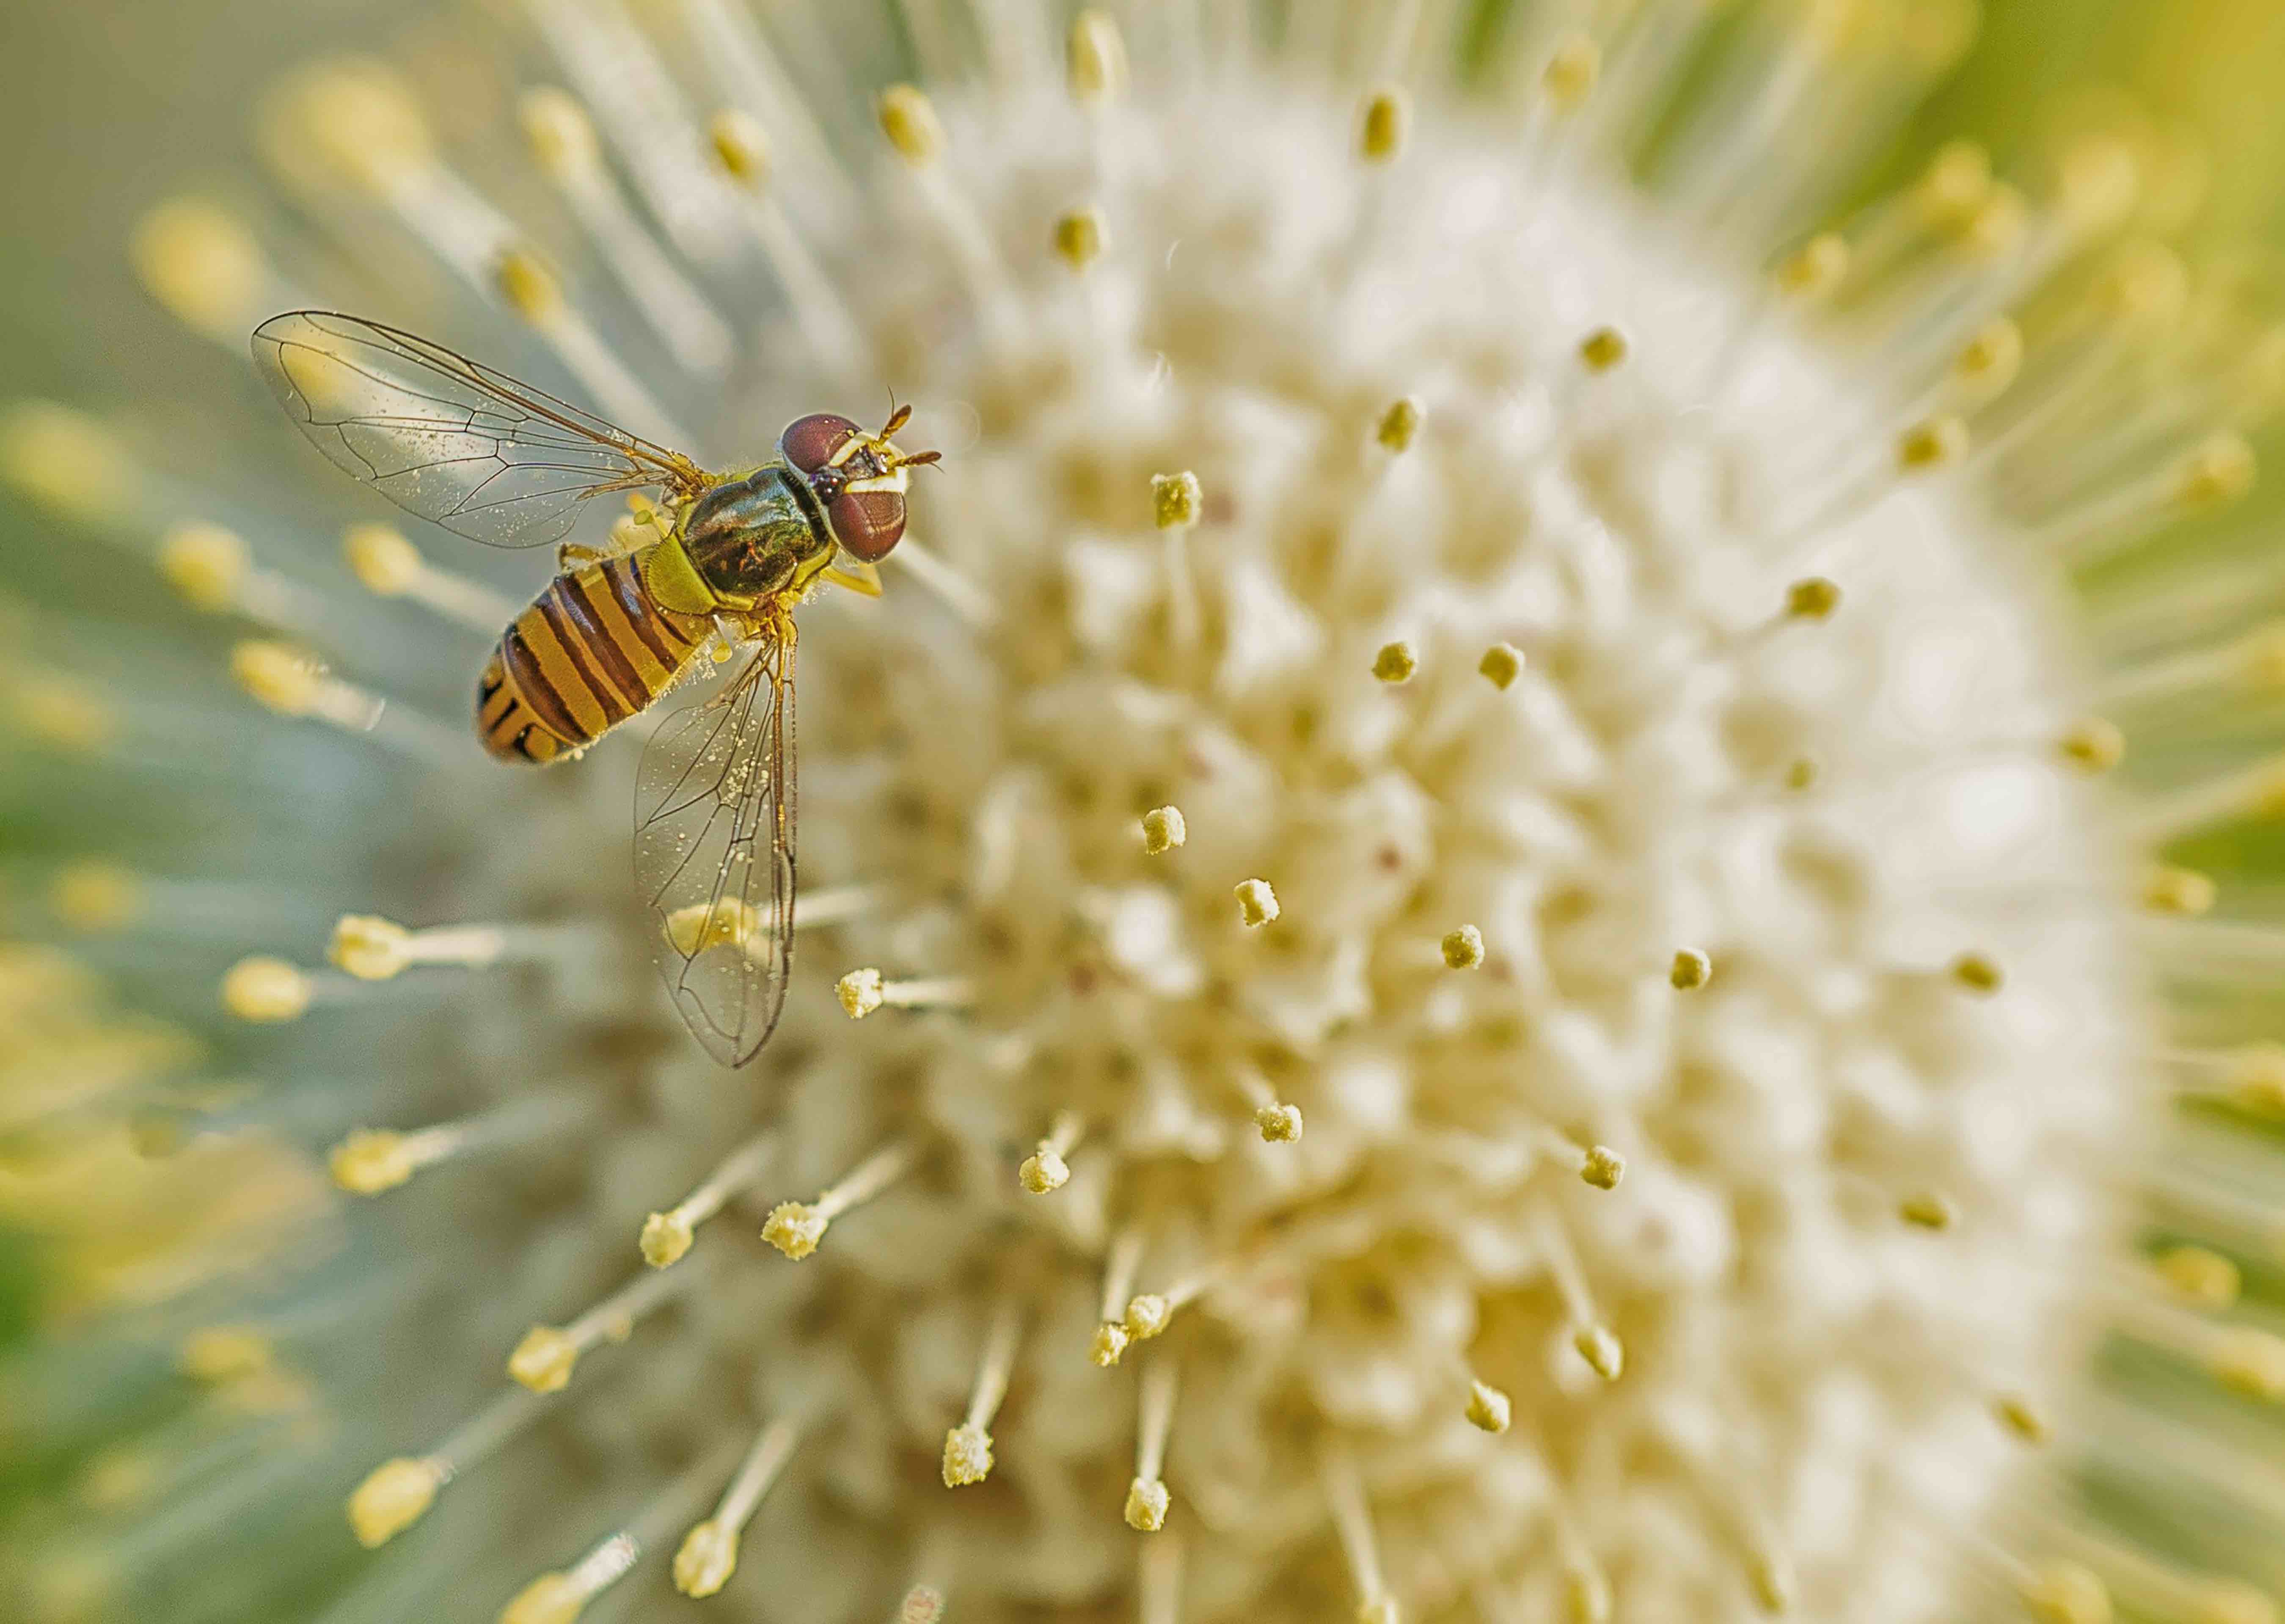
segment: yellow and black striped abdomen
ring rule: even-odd
[[[632,557],[621,557],[559,575],[504,633],[481,678],[477,700],[477,728],[487,750],[506,760],[546,763],[588,745],[606,730],[648,708],[687,665],[706,633],[703,622],[661,609],[651,598]]]

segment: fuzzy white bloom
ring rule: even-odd
[[[271,1310],[342,1430],[298,1432],[277,1496],[347,1504],[342,1617],[413,1616],[468,1598],[511,1620],[569,1620],[609,1589],[670,1586],[805,1623],[1135,1606],[1143,1620],[1745,1618],[1788,1609],[1864,1624],[1952,1616],[1998,1584],[2091,1620],[2113,1589],[2160,1611],[2253,1595],[2087,1524],[2064,1526],[2019,1463],[2111,1325],[2259,1399],[2285,1391],[2279,1345],[2260,1324],[2220,1326],[2239,1278],[2219,1251],[2140,1268],[2126,1248],[2167,1066],[2225,1066],[2252,1099],[2281,1069],[2169,1046],[2137,898],[2194,934],[2216,898],[2192,869],[2160,885],[2132,853],[2253,803],[2243,767],[2175,784],[2126,820],[2100,770],[2124,736],[2089,709],[2148,683],[2145,632],[2129,678],[2093,674],[2053,553],[2083,530],[2108,538],[2243,491],[2235,418],[2214,401],[2105,458],[2080,328],[2027,351],[2003,312],[2038,299],[2129,323],[2171,296],[2137,261],[2088,293],[2060,273],[2090,258],[2125,207],[2086,154],[2039,208],[1954,158],[1773,276],[1734,246],[1815,202],[1830,174],[1767,145],[1789,97],[1833,122],[1854,85],[1908,92],[1944,53],[1919,33],[1916,67],[1878,54],[1816,8],[1766,17],[1763,72],[1694,112],[1692,161],[1656,193],[1638,192],[1603,156],[1667,104],[1695,6],[1650,4],[1609,35],[1511,42],[1504,103],[1448,96],[1436,55],[1450,8],[1397,7],[1391,59],[1438,63],[1410,94],[1320,69],[1340,48],[1296,16],[1283,62],[1251,44],[1245,12],[1179,6],[1125,38],[1092,12],[1058,42],[1043,7],[972,6],[985,60],[954,72],[946,6],[905,7],[927,92],[844,94],[830,54],[790,75],[770,32],[718,3],[687,20],[727,80],[711,117],[613,5],[532,8],[576,94],[540,89],[520,104],[543,174],[563,192],[588,280],[564,279],[522,246],[426,126],[416,88],[371,64],[318,64],[275,101],[267,130],[286,184],[359,221],[387,219],[499,310],[435,335],[725,465],[753,460],[784,420],[894,388],[940,451],[877,601],[844,593],[803,608],[797,985],[770,1046],[726,1075],[673,1024],[619,855],[636,750],[617,737],[583,760],[519,776],[421,713],[473,679],[510,575],[360,526],[348,572],[182,530],[153,553],[190,603],[266,629],[239,644],[237,718],[290,752],[354,734],[393,774],[389,852],[321,830],[307,938],[251,936],[221,1003],[275,1064],[331,1064],[351,1079],[322,1110],[227,1122],[330,1149],[346,1222],[406,1273]],[[175,207],[145,279],[202,333],[273,274],[226,222]],[[59,1617],[153,1594],[164,1572],[132,1543],[59,1542],[33,1589]],[[52,509],[122,459],[69,414],[12,419],[7,471]],[[718,397],[711,336],[773,310],[766,403]],[[310,651],[352,618],[351,579],[422,620],[416,646]],[[233,1526],[293,1526],[256,1489]]]

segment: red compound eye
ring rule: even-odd
[[[817,413],[805,416],[789,425],[781,436],[780,451],[788,463],[805,475],[814,475],[851,437],[860,432],[855,422],[836,414]]]
[[[879,561],[899,543],[907,524],[907,506],[905,494],[896,491],[845,492],[827,503],[827,517],[839,544],[853,555],[868,563]]]

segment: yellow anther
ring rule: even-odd
[[[1472,924],[1464,924],[1440,938],[1440,949],[1443,961],[1449,969],[1467,969],[1480,967],[1485,956],[1484,944],[1480,930]]]
[[[1714,968],[1709,955],[1700,950],[1685,947],[1676,952],[1669,966],[1669,982],[1677,991],[1692,991],[1703,987],[1711,980]]]
[[[2241,1281],[2239,1269],[2233,1260],[2204,1247],[2186,1244],[2169,1248],[2155,1259],[2156,1271],[2172,1291],[2200,1307],[2218,1311],[2230,1308],[2237,1300]]]
[[[2029,224],[2028,206],[2020,192],[2006,184],[1994,184],[1983,204],[1967,222],[1962,235],[1962,243],[1969,252],[1994,259],[2014,250],[2022,241]]]
[[[1368,95],[1360,120],[1358,147],[1361,157],[1369,163],[1385,163],[1400,155],[1406,140],[1410,122],[1409,102],[1404,92],[1397,87],[1384,87]]]
[[[765,1222],[761,1236],[789,1259],[801,1260],[813,1254],[829,1226],[829,1219],[807,1204],[787,1201],[774,1207]]]
[[[1600,48],[1592,38],[1582,34],[1571,34],[1559,42],[1542,73],[1541,82],[1549,102],[1558,112],[1571,113],[1582,106],[1591,93],[1599,77],[1601,60]]]
[[[1376,427],[1375,436],[1379,444],[1393,452],[1401,454],[1409,450],[1417,435],[1424,419],[1424,409],[1417,398],[1408,396],[1398,398],[1386,408]]]
[[[1794,582],[1786,589],[1786,613],[1794,619],[1820,620],[1827,618],[1838,608],[1842,598],[1841,588],[1835,583],[1822,577],[1810,577]]]
[[[883,93],[878,105],[878,119],[883,132],[900,156],[915,166],[931,165],[940,156],[946,143],[945,132],[931,102],[923,91],[907,82],[891,85]]]
[[[294,1021],[308,1009],[312,994],[307,977],[297,967],[278,958],[255,955],[240,960],[225,974],[220,993],[224,1008],[238,1018],[256,1024],[277,1024]]]
[[[1572,1340],[1575,1350],[1596,1374],[1606,1381],[1616,1381],[1622,1373],[1624,1362],[1623,1347],[1615,1334],[1601,1325],[1590,1325],[1575,1330]]]
[[[35,671],[18,678],[11,698],[14,718],[32,736],[57,749],[86,755],[106,748],[118,734],[119,718],[104,699],[72,678],[52,671]]]
[[[113,512],[122,486],[132,482],[132,466],[124,448],[107,428],[86,413],[47,401],[21,401],[10,405],[0,418],[0,477],[53,512],[84,519],[99,519]]]
[[[1254,877],[1239,883],[1234,889],[1242,923],[1249,928],[1259,928],[1279,918],[1280,906],[1269,882]]]
[[[686,905],[667,915],[662,926],[663,936],[673,951],[684,958],[693,958],[711,948],[725,946],[742,947],[763,934],[764,922],[758,909],[737,898],[724,897],[711,902]]]
[[[647,1216],[639,1236],[639,1247],[647,1264],[655,1268],[668,1267],[687,1254],[695,1242],[695,1229],[689,1220],[677,1212],[652,1212]]]
[[[393,1131],[359,1128],[351,1132],[328,1152],[328,1167],[334,1183],[345,1192],[372,1196],[406,1183],[419,1166],[407,1136]]]
[[[2185,508],[2195,510],[2223,506],[2241,499],[2253,489],[2258,475],[2258,460],[2251,446],[2238,434],[2226,431],[2212,435],[2183,459],[2175,476],[2174,499]]]
[[[2112,1615],[2108,1593],[2096,1574],[2078,1564],[2056,1559],[2032,1570],[2023,1581],[2022,1593],[2026,1606],[2042,1624],[2108,1624]]]
[[[1496,687],[1504,691],[1512,685],[1525,668],[1526,658],[1521,650],[1510,644],[1502,641],[1488,647],[1479,662],[1478,671]]]
[[[766,185],[771,175],[771,154],[766,133],[757,121],[741,110],[726,108],[715,113],[708,122],[707,135],[713,154],[723,171],[739,184],[757,192]]]
[[[1129,1336],[1136,1340],[1150,1339],[1162,1333],[1173,1317],[1173,1306],[1165,1296],[1155,1293],[1142,1293],[1131,1298],[1124,1312],[1123,1324]]]
[[[1899,1202],[1897,1210],[1900,1217],[1912,1226],[1934,1231],[1946,1230],[1952,1227],[1957,1218],[1956,1209],[1948,1197],[1936,1191],[1920,1191],[1908,1196]]]
[[[994,1463],[991,1437],[982,1426],[965,1423],[948,1430],[945,1440],[941,1465],[942,1481],[949,1488],[981,1483],[989,1474]]]
[[[161,577],[189,603],[203,611],[220,612],[232,608],[251,565],[247,546],[237,534],[217,524],[196,522],[176,525],[165,532],[159,542],[157,561]]]
[[[1970,445],[1970,434],[1963,419],[1948,415],[1935,418],[1910,428],[1900,437],[1897,446],[1897,466],[1905,472],[1932,471],[1954,465],[1966,456]]]
[[[711,1518],[699,1522],[689,1530],[675,1553],[671,1565],[671,1578],[676,1589],[684,1595],[699,1599],[718,1594],[735,1571],[740,1545],[740,1530]]]
[[[2097,231],[2123,223],[2132,211],[2142,188],[2141,166],[2131,146],[2124,140],[2101,136],[2091,136],[2076,142],[2061,156],[2058,169],[2057,209],[2077,231]]]
[[[1583,1181],[1595,1188],[1606,1190],[1614,1189],[1623,1178],[1625,1165],[1623,1157],[1607,1146],[1598,1144],[1588,1147],[1580,1176]]]
[[[97,860],[74,862],[58,872],[49,888],[49,906],[60,923],[74,930],[90,934],[115,932],[130,925],[142,908],[142,885],[134,875],[118,866]]]
[[[1969,951],[1958,955],[1950,964],[1947,972],[1951,979],[1962,988],[1979,996],[1990,996],[1998,992],[2004,985],[2004,972],[1996,961],[1982,952]]]
[[[1608,1584],[1600,1573],[1590,1568],[1574,1566],[1566,1568],[1564,1578],[1566,1615],[1571,1624],[1608,1624],[1612,1611],[1612,1600]]]
[[[1160,530],[1195,526],[1202,515],[1204,493],[1197,475],[1186,470],[1174,475],[1155,475],[1150,481],[1154,522]]]
[[[1360,1603],[1356,1612],[1357,1624],[1402,1624],[1402,1612],[1395,1598],[1385,1595],[1369,1598]]]
[[[1186,820],[1179,809],[1170,804],[1148,811],[1142,817],[1141,823],[1144,851],[1150,855],[1162,855],[1186,843],[1187,836]]]
[[[2256,1110],[2285,1114],[2285,1045],[2271,1042],[2250,1044],[2234,1051],[2229,1057],[2226,1071],[2233,1096],[2241,1106]]]
[[[561,317],[564,302],[561,282],[554,271],[534,253],[525,248],[508,248],[500,254],[493,267],[494,284],[501,297],[518,315],[538,326],[551,323]]]
[[[2179,255],[2160,243],[2140,243],[2124,250],[2097,289],[2096,297],[2106,313],[2122,320],[2155,326],[2170,325],[2182,315],[2190,297],[2190,273]]]
[[[347,1517],[356,1538],[366,1549],[376,1549],[418,1521],[429,1510],[445,1478],[442,1470],[430,1460],[397,1456],[380,1464],[361,1481],[347,1502]]]
[[[570,1576],[561,1573],[547,1573],[538,1577],[521,1590],[502,1610],[496,1624],[574,1624],[589,1598],[589,1592]]]
[[[108,1514],[125,1510],[149,1498],[161,1482],[161,1463],[152,1452],[122,1446],[106,1448],[92,1458],[74,1482],[74,1494],[81,1504],[91,1510]]]
[[[243,639],[232,647],[230,662],[231,673],[242,690],[267,709],[282,716],[308,715],[319,702],[325,679],[324,667],[315,655],[293,645],[271,639]]]
[[[523,136],[538,166],[546,173],[558,180],[594,169],[600,161],[599,146],[592,122],[584,106],[570,93],[554,87],[538,87],[527,91],[518,101],[518,117]]]
[[[2073,724],[2059,736],[2055,746],[2069,764],[2092,773],[2106,773],[2116,767],[2124,758],[2126,745],[2123,732],[2105,718],[2090,716]]]
[[[406,174],[434,161],[430,131],[412,91],[395,71],[372,59],[342,58],[317,63],[301,71],[273,98],[265,123],[266,144],[274,160],[290,171],[305,171],[313,160],[334,177],[379,192]]]
[[[2031,1444],[2044,1443],[2049,1436],[2049,1426],[2045,1415],[2026,1395],[2010,1393],[1998,1395],[1993,1401],[1993,1414],[2022,1441]]]
[[[2212,878],[2197,871],[2172,866],[2160,866],[2147,876],[2142,891],[2143,905],[2155,913],[2194,918],[2210,912],[2217,898],[2218,889]]]
[[[1057,1189],[1068,1181],[1071,1174],[1068,1164],[1051,1143],[1042,1140],[1032,1156],[1026,1157],[1020,1165],[1018,1178],[1023,1189],[1031,1193],[1043,1195]]]
[[[1811,788],[1817,783],[1821,769],[1814,757],[1798,757],[1788,763],[1782,776],[1783,786],[1789,791],[1801,792]]]
[[[1923,220],[1931,226],[1955,229],[1967,225],[1986,201],[1993,184],[1991,161],[1987,150],[1972,142],[1959,140],[1948,143],[1940,149],[1913,189],[1913,201]]]
[[[1624,333],[1615,327],[1606,326],[1594,330],[1580,344],[1578,352],[1582,364],[1591,371],[1600,373],[1610,371],[1626,360],[1630,351],[1630,345]]]
[[[1252,1118],[1262,1140],[1266,1142],[1292,1142],[1300,1140],[1304,1130],[1302,1114],[1296,1106],[1284,1102],[1274,1102],[1256,1108]]]
[[[1055,222],[1053,240],[1056,252],[1073,271],[1083,271],[1099,258],[1104,247],[1105,232],[1103,217],[1097,209],[1086,208],[1064,213]]]
[[[343,533],[343,554],[350,571],[362,584],[380,596],[396,596],[410,589],[420,577],[426,566],[415,545],[391,525],[368,522],[351,525]]]
[[[568,1385],[581,1353],[577,1343],[561,1328],[536,1324],[527,1330],[509,1356],[506,1373],[516,1382],[535,1393],[559,1392]]]
[[[1805,302],[1820,301],[1831,295],[1847,278],[1851,255],[1845,239],[1828,231],[1811,239],[1780,261],[1774,279],[1778,289],[1787,296]]]
[[[1132,1479],[1123,1509],[1123,1517],[1127,1526],[1140,1532],[1157,1532],[1163,1528],[1170,1505],[1170,1493],[1161,1479],[1138,1477]]]
[[[1790,1563],[1781,1553],[1765,1549],[1754,1549],[1747,1554],[1747,1578],[1755,1600],[1762,1612],[1776,1616],[1790,1612],[1796,1585]]]
[[[1512,1424],[1512,1408],[1511,1398],[1505,1393],[1480,1380],[1472,1380],[1465,1415],[1468,1421],[1481,1431],[1496,1435],[1506,1432]]]
[[[1401,639],[1383,645],[1377,653],[1371,667],[1373,676],[1384,684],[1400,684],[1409,681],[1417,670],[1417,655],[1410,644]]]
[[[883,1007],[885,1002],[883,977],[878,969],[864,968],[847,973],[836,984],[836,995],[845,1013],[852,1019],[861,1019]]]
[[[186,326],[217,334],[227,330],[235,336],[266,291],[269,273],[259,247],[238,219],[216,205],[200,199],[177,198],[161,204],[137,224],[130,250],[137,275],[151,295]]]
[[[1095,106],[1109,101],[1122,92],[1127,78],[1127,62],[1123,39],[1116,23],[1105,12],[1090,8],[1079,12],[1072,24],[1067,41],[1067,78],[1072,95],[1083,105]]]
[[[344,915],[336,923],[328,946],[328,958],[334,965],[359,979],[378,981],[393,977],[412,962],[412,933],[401,926],[379,916]]]
[[[1983,325],[1955,359],[1952,371],[1955,381],[1980,399],[1987,399],[2006,391],[2019,373],[2023,353],[2023,342],[2020,328],[2012,319],[2000,316]]]
[[[269,1336],[257,1327],[246,1324],[218,1324],[199,1328],[185,1336],[177,1353],[177,1366],[185,1375],[202,1383],[217,1385],[254,1376],[270,1367],[275,1353]]]
[[[1132,1339],[1124,1325],[1115,1321],[1105,1321],[1098,1324],[1090,1342],[1090,1360],[1100,1369],[1117,1365]]]
[[[2215,1378],[2230,1390],[2268,1402],[2285,1401],[2285,1338],[2250,1327],[2230,1327],[2209,1358]]]

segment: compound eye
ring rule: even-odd
[[[860,429],[854,422],[837,414],[819,413],[804,416],[789,424],[781,435],[780,451],[788,463],[805,475],[812,475],[828,464],[833,455]]]
[[[877,562],[892,550],[905,531],[907,518],[906,498],[902,492],[892,490],[845,491],[827,504],[828,521],[838,543],[859,560],[869,563]]]

